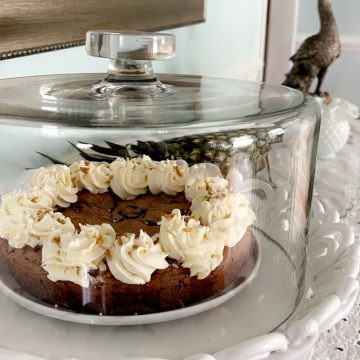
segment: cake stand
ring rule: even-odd
[[[350,138],[344,148],[332,159],[323,159],[317,162],[317,171],[315,193],[317,197],[322,199],[327,207],[331,207],[336,206],[340,213],[341,218],[353,228],[355,236],[355,241],[359,242],[360,230],[360,187],[359,183],[360,175],[360,120],[354,120],[350,122],[351,129],[350,134]],[[339,360],[360,359],[360,322],[359,311],[360,297],[358,296],[353,309],[328,331],[324,332],[320,337],[314,349],[313,360],[322,360],[326,359]]]
[[[354,304],[359,291],[359,283],[356,278],[359,272],[360,250],[358,239],[358,229],[351,226],[358,222],[358,203],[360,192],[356,181],[359,177],[360,163],[358,156],[360,145],[360,121],[351,123],[353,135],[348,143],[335,159],[318,161],[315,191],[315,199],[313,203],[309,238],[308,259],[306,272],[307,282],[307,291],[291,317],[274,331],[269,330],[258,336],[237,333],[236,324],[228,310],[239,301],[236,297],[225,304],[207,312],[184,319],[165,323],[160,330],[151,326],[128,327],[126,331],[133,353],[124,355],[116,340],[120,335],[120,327],[107,327],[73,324],[68,322],[50,319],[22,308],[3,295],[0,295],[0,314],[3,324],[0,328],[0,359],[6,360],[89,360],[97,349],[104,360],[240,360],[280,359],[309,360],[313,354],[315,359],[340,359],[359,358],[355,355],[349,356],[351,349],[346,353],[336,349],[334,341],[338,332],[346,332],[351,342],[359,335],[352,328],[344,330],[343,320]],[[196,344],[197,340],[191,330],[193,324],[201,326],[211,344]],[[277,308],[275,306],[259,310],[263,329]],[[153,346],[149,348],[149,355],[143,354],[140,335],[153,340]],[[98,340],[94,348],[88,339],[89,327],[93,330],[91,335]],[[229,327],[224,329],[217,320],[228,317]],[[166,335],[170,328],[179,328],[174,339]],[[344,357],[337,357],[332,351],[343,353]],[[274,290],[273,302],[277,301],[276,295],[278,291]],[[34,338],[37,342],[36,349],[32,343]],[[170,349],[167,353],[161,350],[166,347]],[[197,350],[206,348],[206,352]],[[314,345],[320,337],[318,344]]]

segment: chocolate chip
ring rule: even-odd
[[[150,226],[157,226],[157,223],[153,221],[152,221],[148,220],[150,221],[145,221],[144,224]]]
[[[99,275],[100,273],[99,269],[94,269],[92,270],[91,270],[88,272],[90,276],[91,276],[95,277]]]
[[[78,203],[74,203],[76,204],[71,204],[70,208],[76,213],[80,213],[81,209],[81,205]]]

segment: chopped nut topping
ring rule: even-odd
[[[175,167],[175,171],[178,176],[181,177],[183,176],[182,172],[180,170],[179,166],[176,165]]]
[[[210,194],[211,192],[211,186],[207,180],[205,180],[206,191]]]
[[[60,244],[61,239],[60,236],[55,236],[54,238],[53,236],[53,241],[58,244]]]
[[[33,196],[29,198],[30,201],[34,203],[36,203],[39,198],[37,197],[39,196]]]
[[[167,214],[163,216],[165,217],[165,218],[170,220],[176,216],[173,214]]]
[[[184,228],[184,232],[191,232],[194,230],[191,228]]]
[[[108,259],[111,260],[112,260],[111,250],[110,252],[110,250],[106,250],[105,254]]]
[[[104,244],[104,238],[102,234],[101,234],[97,237],[96,242],[96,244],[101,246],[102,245]]]
[[[45,210],[41,209],[42,210],[38,210],[37,215],[37,220],[40,221],[44,218],[46,214],[50,212],[49,210]]]
[[[58,218],[57,221],[61,224],[63,225],[66,224],[66,221],[62,219]]]
[[[86,174],[88,173],[90,169],[88,168],[90,167],[80,167],[80,171]]]

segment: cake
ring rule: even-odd
[[[132,160],[120,158],[111,163],[79,161],[70,166],[58,165],[36,170],[28,187],[24,191],[16,190],[3,196],[0,211],[0,252],[10,271],[23,291],[40,300],[57,307],[83,313],[110,315],[123,315],[144,314],[171,310],[192,305],[224,293],[245,280],[252,273],[257,256],[257,247],[249,227],[256,217],[244,196],[233,191],[217,166],[210,164],[200,164],[189,167],[185,161],[169,161],[156,162],[145,156]]]

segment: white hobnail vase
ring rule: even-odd
[[[359,110],[357,106],[344,99],[334,98],[328,103],[322,98],[318,97],[316,99],[321,108],[321,125],[318,149],[318,158],[327,158],[334,157],[337,152],[346,144],[350,134],[350,126],[349,121],[356,119],[359,115]]]

